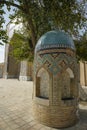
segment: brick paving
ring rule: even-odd
[[[38,123],[38,122],[34,120],[32,110],[32,98],[33,82],[19,81],[15,79],[7,79],[9,80],[4,79],[0,79],[0,130],[60,130],[60,129],[51,128]],[[79,110],[80,118],[79,122],[74,126],[69,128],[63,129],[62,130],[87,130],[87,103],[81,103],[79,106]]]

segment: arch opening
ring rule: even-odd
[[[74,99],[74,87],[75,83],[74,80],[74,76],[73,71],[69,68],[67,68],[66,71],[63,72],[61,76],[62,80],[62,93],[61,91],[62,95],[60,96],[62,96],[62,100],[70,100]]]
[[[38,71],[38,72],[36,76],[36,97],[47,99],[49,99],[49,74],[46,69],[42,68]]]

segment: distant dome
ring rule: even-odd
[[[35,48],[35,52],[43,50],[51,49],[64,48],[69,48],[73,50],[75,50],[74,42],[73,41],[71,37],[66,33],[62,31],[58,31],[54,30],[52,31],[50,31],[41,36],[41,37],[38,41]]]

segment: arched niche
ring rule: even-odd
[[[68,68],[65,70],[69,73],[70,77],[70,78],[74,78],[74,76],[73,71],[69,68]]]
[[[42,68],[37,72],[36,79],[36,97],[47,99],[49,98],[49,74],[46,69]]]
[[[62,90],[61,91],[62,95],[60,96],[62,96],[62,100],[70,100],[74,98],[74,85],[75,87],[74,75],[73,71],[69,68],[68,68],[61,74],[62,84]]]

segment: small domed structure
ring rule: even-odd
[[[39,40],[36,45],[35,51],[34,64],[34,97],[33,95],[34,103],[34,111],[36,119],[42,123],[49,126],[54,127],[61,128],[68,127],[74,125],[77,121],[78,115],[77,117],[78,93],[78,70],[77,61],[75,57],[75,48],[74,43],[72,39],[67,33],[60,31],[54,31],[56,30],[48,32],[42,36]]]
[[[69,48],[73,50],[75,50],[75,48],[74,43],[72,39],[67,33],[60,31],[50,31],[46,33],[39,39],[39,41],[37,43],[35,50],[35,52],[42,50],[48,49],[61,48]]]

